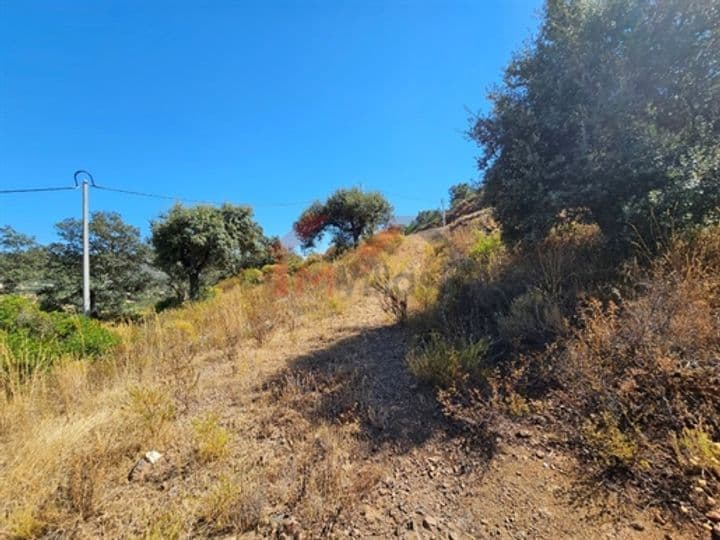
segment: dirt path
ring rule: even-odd
[[[368,488],[342,505],[332,523],[299,522],[304,537],[407,538],[577,538],[581,539],[612,538],[644,539],[693,537],[675,531],[654,513],[640,510],[603,488],[592,492],[583,482],[582,471],[571,457],[562,451],[541,417],[521,425],[505,424],[485,448],[445,418],[432,390],[419,386],[405,367],[405,356],[411,340],[408,329],[389,321],[375,295],[363,294],[343,314],[290,335],[277,336],[261,350],[239,350],[237,364],[215,366],[216,374],[206,384],[226,406],[225,416],[233,421],[237,431],[254,438],[266,454],[280,455],[291,464],[297,457],[297,430],[327,429],[353,444],[345,467],[358,483],[371,464],[379,476]],[[424,240],[417,238],[407,248],[419,254],[424,250]],[[250,373],[238,373],[238,366],[253,366]],[[294,509],[288,505],[276,512],[292,514]],[[287,445],[283,453],[276,447]]]

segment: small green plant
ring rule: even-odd
[[[26,297],[9,295],[0,297],[0,378],[4,378],[11,374],[29,376],[34,370],[47,368],[62,357],[83,358],[96,358],[116,346],[119,342],[119,337],[99,322],[85,317],[57,312],[48,313],[41,311],[37,304]]]
[[[607,411],[601,414],[597,419],[584,421],[581,431],[582,438],[596,459],[608,466],[614,466],[618,465],[629,466],[634,463],[638,454],[638,445],[634,438],[622,431],[615,417]]]
[[[452,342],[438,332],[433,332],[417,344],[408,357],[408,365],[411,372],[420,379],[435,386],[447,388],[470,377],[486,378],[490,371],[485,367],[484,360],[489,347],[488,340],[469,341],[464,339]]]
[[[255,285],[262,283],[264,276],[263,271],[257,268],[250,268],[243,270],[242,276],[244,282],[248,284]]]
[[[166,512],[157,517],[148,529],[138,540],[164,540],[178,540],[183,537],[186,529],[184,521],[181,515]]]
[[[212,414],[201,418],[195,419],[193,426],[195,434],[195,442],[197,455],[202,462],[207,462],[214,461],[223,457],[228,454],[228,445],[230,438],[229,432],[226,429],[219,425],[217,416]]]
[[[720,442],[714,442],[708,432],[701,426],[694,428],[684,428],[679,436],[672,434],[672,442],[679,460],[684,465],[691,467],[709,471],[713,471],[716,475],[720,475]]]
[[[10,512],[9,516],[6,516],[6,524],[9,534],[9,538],[16,538],[21,539],[38,537],[42,532],[44,525],[42,521],[37,518],[32,510],[26,507],[19,507]]]
[[[168,423],[174,419],[176,415],[176,407],[171,398],[163,389],[155,387],[133,386],[128,391],[129,397],[127,405],[127,412],[136,419],[142,431],[147,433],[154,438],[159,437],[164,431]]]
[[[492,263],[505,249],[501,236],[500,231],[497,230],[490,233],[482,232],[478,232],[477,236],[470,250],[469,255],[475,262],[486,263]]]
[[[505,403],[510,414],[517,417],[521,417],[529,415],[531,412],[531,408],[529,402],[525,397],[514,391],[510,391],[505,398]]]
[[[244,532],[252,529],[257,526],[260,520],[263,506],[263,499],[261,493],[260,486],[249,481],[239,482],[223,476],[216,484],[212,486],[206,496],[200,501],[197,513],[197,518],[200,525],[208,528],[210,533]]]

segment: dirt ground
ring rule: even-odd
[[[376,297],[371,293],[359,295],[356,303],[341,315],[286,335],[275,336],[264,348],[240,350],[234,363],[212,363],[202,382],[226,420],[247,438],[253,434],[265,453],[279,453],[292,462],[292,433],[302,425],[336,431],[339,438],[352,441],[346,466],[353,475],[375,475],[356,496],[350,492],[332,524],[296,521],[291,507],[277,508],[276,519],[293,521],[294,525],[285,536],[377,538],[576,538],[580,539],[613,538],[643,539],[696,537],[697,531],[676,529],[658,510],[637,508],[628,493],[614,491],[584,479],[582,467],[567,453],[545,417],[535,415],[522,424],[502,423],[492,441],[476,441],[445,419],[432,390],[419,386],[404,364],[410,336],[406,328],[389,320]],[[424,240],[415,236],[416,245],[404,248],[421,250]],[[247,537],[268,535],[268,529]]]

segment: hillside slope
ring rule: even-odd
[[[3,412],[0,463],[3,534],[10,537],[147,538],[219,537],[356,538],[634,538],[693,537],[693,531],[677,531],[661,516],[635,507],[630,494],[616,493],[587,481],[582,468],[563,449],[563,441],[543,415],[534,415],[517,424],[503,421],[492,440],[481,440],[446,418],[433,390],[418,384],[405,365],[412,337],[409,327],[389,319],[375,291],[359,282],[343,301],[343,306],[307,314],[290,323],[277,311],[276,329],[260,344],[240,332],[234,317],[241,299],[230,290],[204,309],[197,306],[167,322],[164,334],[151,325],[135,330],[131,342],[143,349],[122,351],[115,367],[68,365],[34,394],[15,399]],[[427,264],[432,252],[425,238],[439,238],[437,233],[405,237],[388,263],[415,273]],[[128,474],[144,453],[153,449],[163,456],[128,480]],[[223,315],[218,335],[209,333],[210,320]],[[166,358],[151,357],[169,349]]]

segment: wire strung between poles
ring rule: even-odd
[[[62,191],[75,190],[79,187],[74,186],[72,187],[60,187],[38,188],[12,189],[8,190],[0,190],[0,194],[24,193],[39,192],[45,192]]]
[[[218,205],[224,204],[217,201],[199,200],[182,197],[150,193],[102,186],[95,184],[90,186],[92,188],[98,189],[106,191],[145,197],[186,202],[192,203]],[[302,201],[304,202],[288,203],[263,203],[252,205],[254,207],[289,207],[309,204],[313,201]],[[245,206],[252,206],[248,204]]]
[[[106,187],[95,184],[90,186],[90,187],[101,190],[106,191],[140,196],[159,199],[172,200],[204,204],[221,204],[215,201],[198,200],[181,197],[165,195],[129,190]]]

